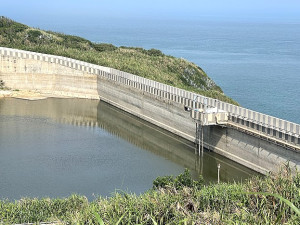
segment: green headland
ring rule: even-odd
[[[0,19],[0,46],[42,53],[67,57],[99,65],[109,67],[137,75],[163,83],[187,90],[195,92],[208,97],[214,98],[231,103],[236,104],[238,103],[225,95],[220,87],[197,65],[184,59],[163,54],[160,50],[154,49],[147,50],[139,47],[127,47],[123,46],[117,47],[112,44],[102,43],[94,43],[81,37],[50,31],[46,31],[28,26],[14,21],[2,16]]]

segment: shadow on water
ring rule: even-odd
[[[207,182],[213,182],[217,181],[217,165],[221,164],[220,180],[226,182],[237,181],[241,181],[252,175],[257,175],[257,173],[243,166],[217,154],[216,153],[205,150],[203,158],[195,154],[197,150],[197,146],[193,143],[173,134],[121,110],[104,102],[99,102],[97,116],[97,120],[100,126],[106,130],[116,135],[141,148],[165,158],[190,170],[192,175],[196,179],[201,174]]]
[[[150,188],[153,180],[158,176],[167,175],[176,175],[182,172],[184,168],[188,168],[195,179],[201,174],[207,182],[215,182],[217,178],[217,165],[221,163],[220,177],[221,181],[239,181],[257,173],[212,152],[205,151],[202,159],[195,155],[195,148],[194,144],[112,106],[104,102],[95,100],[77,99],[58,99],[50,98],[45,100],[33,101],[14,99],[0,99],[0,174],[1,178],[0,187],[1,198],[17,199],[22,196],[41,197],[45,196],[56,197],[66,196],[74,192],[86,195],[90,200],[93,193],[109,196],[116,188],[140,193]]]

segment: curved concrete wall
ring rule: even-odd
[[[113,105],[176,134],[186,139],[194,142],[196,134],[195,121],[191,119],[190,114],[184,111],[184,106],[200,108],[206,106],[226,110],[230,115],[230,122],[226,128],[217,126],[205,127],[204,132],[205,147],[258,171],[264,173],[270,170],[275,170],[283,163],[289,162],[292,167],[300,167],[300,125],[293,123],[213,99],[157,82],[110,68],[95,65],[67,58],[0,47],[0,77],[8,87],[19,89],[36,89],[43,93],[48,93],[56,95],[86,98],[99,98]],[[197,118],[198,114],[192,116]]]
[[[89,73],[85,70],[80,70],[77,68],[84,65],[77,65],[72,62],[72,60],[67,60],[61,57],[46,57],[42,54],[23,52],[25,51],[6,51],[6,54],[1,54],[0,67],[0,79],[4,80],[6,86],[14,89],[37,90],[42,93],[51,94],[57,96],[65,96],[100,99],[97,91],[97,75]]]
[[[191,107],[199,107],[206,105],[209,107],[216,107],[230,113],[230,119],[233,124],[262,133],[266,135],[291,144],[296,146],[300,146],[300,125],[284,120],[231,104],[214,99],[202,96],[191,92],[167,85],[151,80],[117,70],[63,57],[37,53],[0,47],[0,56],[3,63],[1,67],[0,74],[7,83],[8,86],[13,87],[23,85],[24,88],[32,89],[42,84],[38,89],[63,95],[67,95],[86,98],[86,97],[99,98],[95,92],[97,78],[103,78],[144,92],[159,98],[163,98],[169,101],[185,105]],[[43,76],[37,76],[39,72],[44,75],[49,74],[53,74],[47,80]],[[21,62],[28,62],[27,68]],[[18,80],[22,81],[16,85]],[[9,76],[14,73],[13,77]]]

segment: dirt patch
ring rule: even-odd
[[[0,90],[0,98],[6,98],[10,97],[13,98],[17,98],[29,100],[35,100],[46,99],[48,96],[42,94],[38,92],[25,90]]]

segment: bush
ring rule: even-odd
[[[101,43],[97,44],[93,44],[94,49],[100,52],[109,51],[113,51],[117,49],[117,47],[111,44]]]
[[[165,188],[169,186],[169,187],[173,187],[177,190],[179,190],[185,187],[200,189],[202,188],[204,184],[204,180],[202,176],[200,175],[198,180],[193,180],[191,176],[190,171],[187,169],[185,169],[184,173],[180,174],[176,177],[170,176],[157,177],[153,182],[153,189]]]
[[[147,54],[151,56],[164,56],[164,54],[159,50],[155,49],[151,49],[147,51]]]
[[[40,31],[36,30],[31,30],[29,31],[28,32],[28,40],[31,42],[35,43],[39,42],[40,38],[42,37],[42,33]]]
[[[166,176],[160,177],[160,176],[156,178],[153,182],[153,187],[154,189],[163,188],[167,186],[173,186],[174,184],[174,177],[170,176]]]

